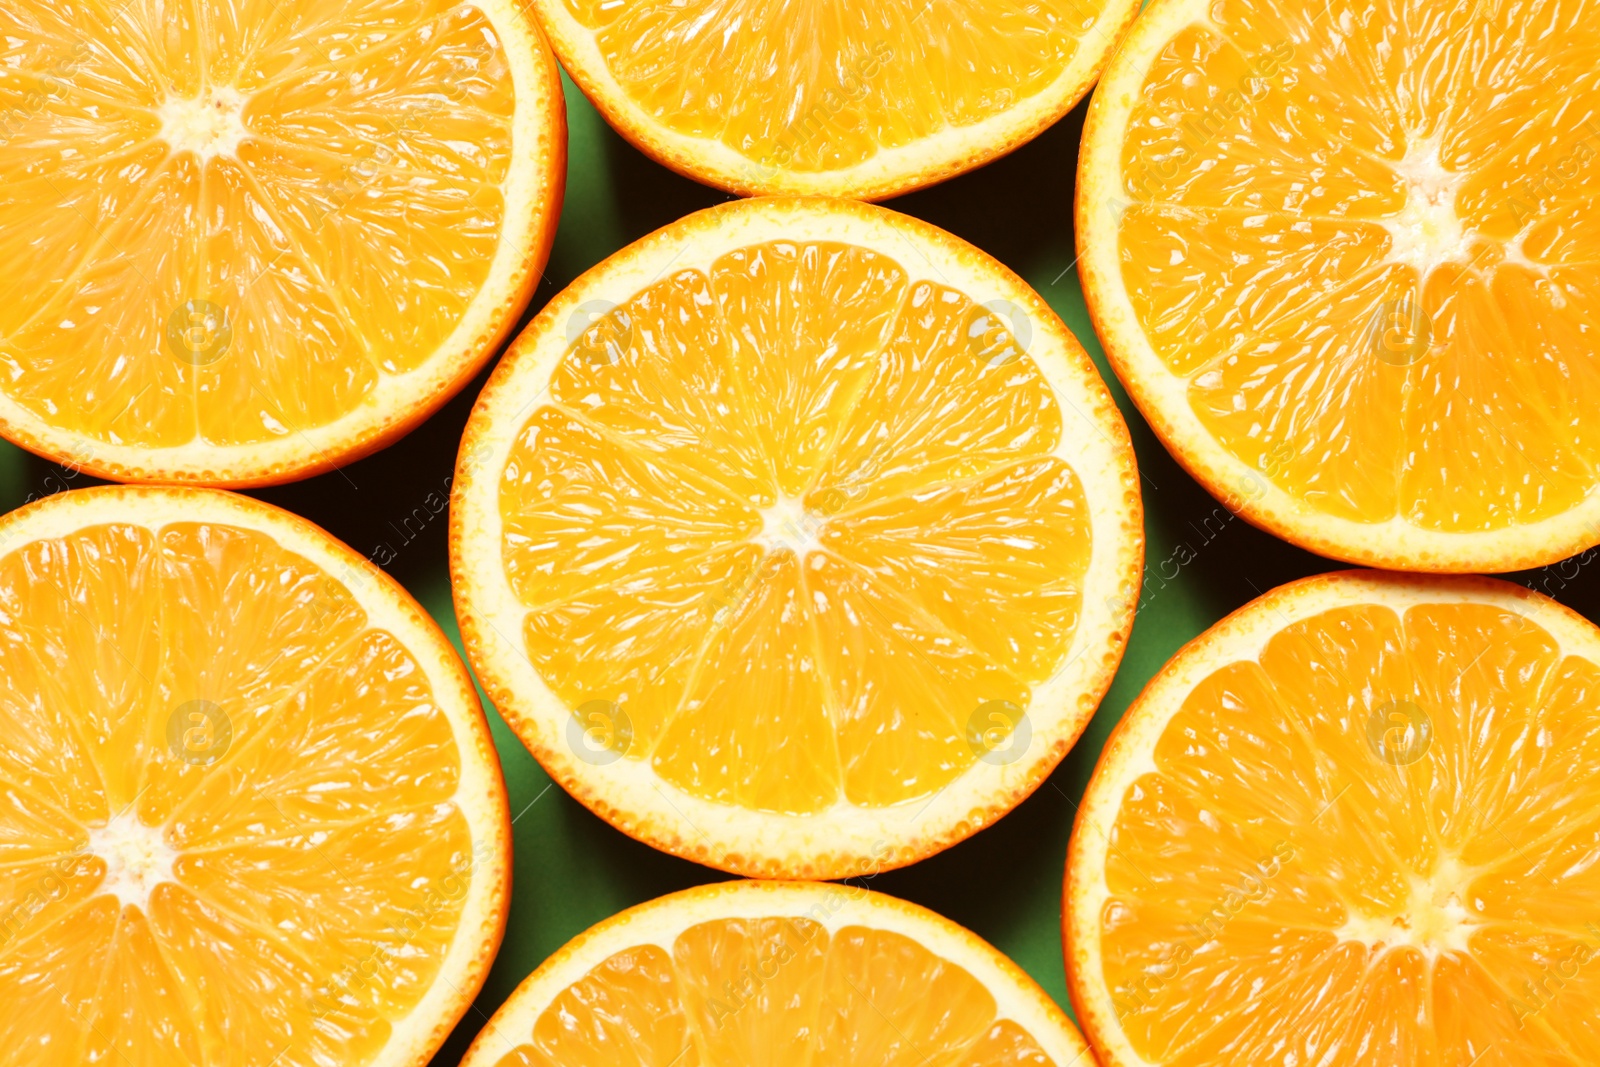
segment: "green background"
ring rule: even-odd
[[[1108,733],[1149,678],[1186,642],[1227,613],[1283,582],[1343,566],[1294,548],[1234,518],[1179,468],[1144,423],[1107,367],[1084,305],[1075,263],[1072,209],[1077,153],[1085,106],[1012,155],[945,184],[890,201],[888,206],[942,227],[994,255],[1028,281],[1062,317],[1094,359],[1128,421],[1140,465],[1147,538],[1143,601],[1121,669],[1092,723],[1071,753],[1037,792],[993,827],[933,858],[871,879],[870,887],[925,905],[978,933],[1024,967],[1063,1008],[1068,1006],[1059,934],[1060,896],[1066,849],[1078,801]],[[556,787],[491,709],[490,718],[509,790],[515,837],[514,895],[503,947],[479,997],[434,1063],[454,1066],[478,1032],[520,981],[572,936],[621,910],[665,893],[725,878],[722,873],[665,855],[616,831]],[[417,431],[384,452],[335,472],[296,484],[252,493],[313,520],[363,554],[383,561],[460,645],[447,582],[447,515],[434,509],[448,490],[459,437],[487,371]],[[729,199],[653,163],[614,133],[570,82],[565,82],[570,151],[565,207],[549,264],[524,321],[584,270],[623,246],[693,211]],[[0,442],[0,502],[7,511],[28,499],[95,483]],[[1600,579],[1588,553],[1558,566],[1514,576],[1595,618],[1600,601]]]

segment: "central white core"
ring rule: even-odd
[[[803,507],[799,498],[780,496],[773,505],[760,511],[764,526],[755,539],[769,549],[787,548],[803,558],[807,552],[821,547],[817,535],[822,522]]]
[[[169,97],[156,111],[162,123],[161,137],[167,141],[175,151],[193,151],[204,162],[218,155],[232,155],[248,132],[241,118],[246,98],[230,87],[220,87],[195,98]]]
[[[1407,200],[1399,215],[1381,221],[1393,239],[1388,260],[1413,266],[1424,279],[1437,266],[1453,261],[1469,260],[1469,238],[1455,209],[1456,195],[1469,175],[1446,169],[1440,160],[1438,138],[1415,141],[1409,146],[1405,157],[1394,168],[1407,186]]]
[[[107,875],[99,891],[116,895],[122,905],[134,904],[147,911],[150,894],[162,881],[174,881],[173,866],[177,853],[166,843],[162,830],[147,827],[130,811],[113,818],[105,827],[89,830],[89,851],[106,863]]]
[[[1446,952],[1466,952],[1471,934],[1480,925],[1464,905],[1471,874],[1457,860],[1445,859],[1430,878],[1412,877],[1408,899],[1399,915],[1371,916],[1352,911],[1344,926],[1334,932],[1340,939],[1363,942],[1368,948],[1379,950],[1401,946],[1414,947],[1430,958]]]

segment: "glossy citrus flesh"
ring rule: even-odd
[[[1085,90],[1134,6],[1121,0],[956,0],[931,4],[903,0],[867,5],[843,3],[770,4],[752,0],[709,0],[621,5],[595,0],[542,0],[538,5],[569,68],[621,127],[697,176],[746,191],[887,195],[975,165],[1043,128],[1031,111],[1042,106],[1053,121]]]
[[[763,906],[761,915],[717,915],[738,909],[739,893],[700,906],[694,891],[644,906],[664,912],[649,943],[629,937],[630,929],[600,929],[599,940],[616,943],[605,957],[586,969],[563,954],[521,989],[485,1030],[464,1062],[469,1067],[629,1067],[649,1065],[768,1067],[797,1063],[810,1067],[870,1063],[898,1067],[934,1063],[956,1067],[1066,1067],[1045,1050],[1082,1052],[1082,1041],[1053,1005],[1046,1007],[1043,1035],[1029,1030],[1041,1022],[1018,1006],[1044,1001],[1019,973],[969,970],[974,960],[949,958],[927,944],[917,927],[956,928],[936,916],[900,906],[902,921],[887,929],[870,914],[830,916],[842,891],[813,883],[788,914]],[[961,930],[968,945],[998,956]]]
[[[704,271],[686,270],[646,287],[575,341],[513,445],[500,487],[505,579],[527,610],[522,637],[530,660],[570,708],[603,700],[623,710],[632,732],[624,753],[692,796],[761,811],[811,815],[839,805],[888,806],[931,795],[970,768],[984,750],[968,742],[969,721],[985,706],[1027,708],[1031,687],[1057,668],[1073,636],[1091,544],[1082,485],[1055,452],[1063,432],[1058,402],[1036,366],[1001,333],[987,339],[1012,360],[991,366],[968,333],[985,311],[963,293],[926,282],[910,284],[898,262],[869,249],[828,242],[774,242],[731,250]]]
[[[327,463],[437,399],[433,394],[487,355],[476,337],[454,337],[459,327],[493,333],[497,308],[521,282],[509,277],[536,248],[496,259],[502,241],[539,245],[520,220],[528,192],[512,182],[517,72],[534,109],[542,106],[530,80],[539,67],[519,36],[503,40],[509,17],[502,9],[431,0],[100,4],[28,1],[0,14],[6,61],[0,64],[0,249],[19,283],[0,309],[0,351],[7,422],[29,445],[70,454],[78,464],[133,477],[248,482]]]
[[[416,653],[371,617],[334,568],[283,547],[267,529],[219,521],[174,521],[155,527],[107,516],[101,521],[35,540],[19,530],[0,562],[0,974],[0,1035],[17,1065],[77,1063],[341,1065],[414,1062],[419,1054],[392,1040],[438,980],[465,981],[445,959],[457,940],[486,941],[499,932],[469,929],[473,878],[501,863],[503,844],[474,831],[460,797],[476,789],[451,720]]]
[[[1104,886],[1096,907],[1081,904],[1070,921],[1097,925],[1099,957],[1082,961],[1108,1008],[1090,1028],[1098,1047],[1119,1049],[1107,1062],[1176,1065],[1260,1063],[1484,1065],[1593,1063],[1600,1049],[1593,1023],[1600,1005],[1595,856],[1600,790],[1600,733],[1593,710],[1600,687],[1600,634],[1590,624],[1529,598],[1433,586],[1401,602],[1357,585],[1332,605],[1286,624],[1275,607],[1247,607],[1237,623],[1265,643],[1255,656],[1225,662],[1202,649],[1183,671],[1195,684],[1157,699],[1123,728],[1142,740],[1110,752],[1093,785],[1113,821],[1079,823],[1096,859],[1070,871],[1069,892]]]
[[[654,944],[620,951],[562,992],[537,1020],[530,1042],[499,1059],[499,1067],[674,1063],[716,1065],[804,1062],[817,1066],[863,1062],[920,1063],[928,1055],[963,1067],[1048,1062],[1030,1036],[1010,1021],[995,1022],[995,999],[971,976],[902,935],[849,926],[832,935],[816,923],[796,916],[753,920],[712,920],[683,931],[668,950]],[[742,999],[722,987],[760,966],[779,972],[741,1012]]]
[[[1600,26],[1579,1],[1462,5],[1436,0],[1390,0],[1380,4],[1172,0],[1151,10],[1153,21],[1108,78],[1108,113],[1091,137],[1106,146],[1084,178],[1101,189],[1086,202],[1087,244],[1102,248],[1107,271],[1089,282],[1120,370],[1173,448],[1227,495],[1244,471],[1281,492],[1295,517],[1265,516],[1274,530],[1339,556],[1399,566],[1422,565],[1452,535],[1492,535],[1561,518],[1593,501],[1600,461],[1600,432],[1585,414],[1600,404],[1600,370],[1591,341],[1600,231],[1590,190],[1600,167],[1600,129],[1590,115],[1600,96],[1592,71],[1600,52]],[[1561,545],[1528,545],[1504,562],[1490,549],[1452,569],[1503,569],[1565,555],[1600,538],[1592,518],[1582,532],[1563,531]],[[1376,524],[1413,528],[1425,536],[1393,553]],[[1326,519],[1355,525],[1335,535]]]

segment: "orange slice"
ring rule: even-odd
[[[1064,115],[1087,92],[1137,8],[1137,0],[881,0],[870,5],[833,0],[778,4],[757,0],[653,0],[625,5],[598,0],[532,0],[532,5],[566,70],[623,136],[664,165],[703,182],[741,193],[819,194],[875,199],[891,196],[963,173],[1021,146]]]
[[[733,882],[674,893],[623,912],[575,938],[522,983],[490,1021],[464,1058],[463,1067],[771,1067],[779,1064],[983,1067],[1067,1067],[1091,1062],[1086,1044],[1066,1016],[1025,973],[974,934],[927,909],[857,887],[811,883]]]
[[[926,223],[850,201],[770,199],[731,204],[695,214],[616,254],[554,299],[508,352],[480,399],[464,436],[452,499],[451,556],[457,612],[470,658],[497,708],[555,779],[618,827],[656,846],[741,874],[836,877],[910,862],[965,837],[1008,811],[1041,781],[1087,724],[1127,641],[1142,550],[1137,474],[1125,428],[1093,366],[1058,318],[1025,284],[981,252]]]
[[[1591,338],[1600,260],[1600,216],[1588,191],[1600,175],[1599,83],[1600,25],[1581,0],[1471,4],[1434,0],[1281,2],[1277,0],[1156,0],[1130,32],[1091,105],[1080,163],[1078,225],[1082,280],[1096,326],[1120,378],[1174,455],[1216,495],[1252,522],[1317,553],[1387,568],[1440,571],[1504,571],[1547,564],[1600,541],[1600,367]]]
[[[17,0],[0,11],[0,257],[12,281],[0,309],[0,434],[51,459],[110,478],[242,486],[281,482],[323,471],[380,448],[421,421],[479,370],[526,304],[550,248],[564,179],[564,115],[554,57],[514,0],[462,4],[449,0]]]
[[[1599,1061],[1600,866],[1594,863],[1600,831],[1600,629],[1554,602],[1506,582],[1347,572],[1295,582],[1254,601],[1192,642],[1150,682],[1113,735],[1085,794],[1069,853],[1064,915],[1071,989],[1079,1017],[1107,1067],[1195,1067],[1228,1064],[1405,1064],[1417,1067],[1577,1067]]]
[[[249,499],[211,490],[107,488],[63,493],[0,519],[0,998],[0,1042],[14,1067],[58,1067],[68,1064],[421,1067],[442,1043],[479,988],[501,937],[509,894],[509,818],[493,746],[469,676],[438,628],[397,584],[309,522]]]

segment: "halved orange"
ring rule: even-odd
[[[323,471],[380,448],[424,419],[481,367],[525,306],[549,252],[564,182],[565,126],[557,68],[538,31],[513,0],[15,0],[0,11],[0,256],[10,280],[0,311],[0,434],[51,459],[113,479],[242,486],[281,482]]]
[[[775,3],[758,0],[659,0],[625,5],[598,0],[532,0],[532,5],[567,71],[623,136],[664,165],[703,182],[741,193],[832,195],[876,199],[896,195],[973,169],[1026,143],[1066,113],[1088,90],[1137,9],[1137,0],[881,0],[866,5],[839,0]]]
[[[1592,340],[1600,281],[1600,217],[1590,191],[1600,176],[1599,22],[1582,0],[1465,4],[1442,0],[1155,0],[1128,35],[1091,105],[1080,163],[1077,210],[1081,274],[1094,321],[1120,378],[1172,453],[1210,490],[1249,520],[1305,549],[1393,570],[1504,571],[1552,563],[1600,540],[1600,361]]]
[[[1600,719],[1600,628],[1547,598],[1501,581],[1348,572],[1293,582],[1249,604],[1190,644],[1152,680],[1113,735],[1085,794],[1069,852],[1064,913],[1069,979],[1079,1018],[1107,1067],[1195,1067],[1230,1064],[1405,1065],[1412,1067],[1573,1067],[1600,1062]]]
[[[314,1067],[422,1067],[470,1004],[499,945],[509,894],[509,817],[495,753],[470,677],[439,629],[396,583],[312,524],[253,500],[211,490],[106,487],[59,494],[0,519],[0,1044],[13,1067],[89,1064]]]
[[[974,934],[926,909],[859,887],[813,883],[733,882],[674,893],[623,912],[575,938],[522,983],[486,1026],[463,1060],[463,1067],[817,1067],[872,1064],[884,1067],[1065,1067],[1092,1063],[1086,1044],[1066,1016],[1025,973]]]
[[[1042,781],[1087,723],[1119,660],[1131,622],[1143,543],[1137,477],[1125,428],[1092,364],[1049,306],[999,263],[941,230],[883,209],[841,200],[761,199],[700,211],[614,255],[553,300],[507,353],[478,402],[461,445],[451,510],[451,556],[457,612],[470,659],[496,707],[556,780],[618,827],[656,846],[736,873],[832,878],[908,863],[965,837],[1008,811]]]

